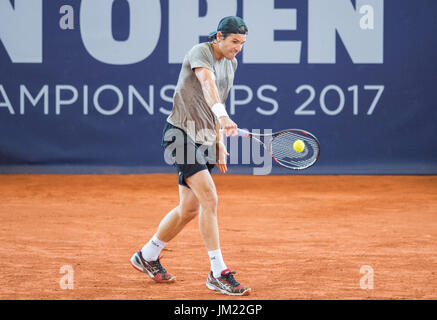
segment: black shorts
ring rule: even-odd
[[[163,130],[162,141],[161,145],[164,149],[164,155],[166,162],[175,166],[179,175],[179,185],[189,187],[185,180],[200,171],[205,170],[211,172],[215,165],[216,161],[215,150],[215,146],[206,147],[208,146],[195,143],[186,133],[185,131],[167,122],[166,123]]]

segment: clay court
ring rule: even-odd
[[[157,284],[130,266],[129,259],[154,233],[161,218],[177,204],[178,194],[176,175],[154,174],[150,175],[0,175],[0,271],[0,299],[121,299],[241,300],[338,299],[437,299],[437,176],[262,176],[214,175],[219,197],[219,214],[220,234],[224,258],[230,268],[237,272],[236,278],[253,290],[249,297],[231,297],[212,292],[206,288],[205,282],[209,269],[208,257],[198,231],[197,219],[191,222],[164,250],[163,265],[178,278],[174,284]],[[74,271],[74,289],[61,289],[60,281],[65,275],[60,272],[62,266],[71,266]],[[368,266],[373,270],[373,288],[362,288],[362,278],[370,275]]]

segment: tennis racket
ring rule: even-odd
[[[318,160],[320,153],[320,144],[317,138],[312,134],[306,131],[299,129],[287,129],[275,133],[265,134],[257,134],[242,129],[238,129],[238,135],[244,137],[252,139],[262,144],[265,150],[269,152],[275,161],[278,164],[289,169],[298,170],[309,168]],[[297,152],[294,148],[294,144],[297,140],[301,140],[304,144],[304,148],[301,152]],[[261,138],[272,138],[267,145],[259,139]]]

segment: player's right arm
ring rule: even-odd
[[[194,69],[195,74],[201,85],[202,91],[205,99],[208,105],[211,109],[218,104],[223,104],[221,103],[217,87],[215,81],[215,77],[214,73],[210,70],[202,67],[199,67]],[[229,116],[225,115],[218,118],[220,124],[223,128],[226,136],[232,136],[237,135],[237,124],[231,120]]]

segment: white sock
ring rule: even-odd
[[[168,243],[162,241],[157,238],[156,233],[152,238],[141,250],[143,258],[147,261],[156,261],[158,258],[161,251],[165,246]]]
[[[221,276],[221,272],[227,268],[223,260],[222,254],[220,249],[216,249],[218,250],[208,251],[208,253],[211,264],[211,270],[213,273],[213,277],[217,278]]]

